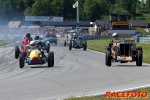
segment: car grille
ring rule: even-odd
[[[129,56],[129,44],[120,44],[120,55]]]

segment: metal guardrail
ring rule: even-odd
[[[139,37],[139,43],[150,43],[150,37]]]

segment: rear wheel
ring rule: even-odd
[[[20,68],[23,68],[24,66],[24,55],[25,54],[21,53],[19,55],[19,64]]]
[[[19,47],[17,46],[15,46],[15,58],[18,59],[20,52]]]
[[[72,43],[70,41],[69,50],[72,50]]]
[[[66,41],[64,41],[64,46],[66,46]]]
[[[138,66],[142,66],[142,61],[143,57],[142,50],[138,50],[137,52],[136,65]]]
[[[52,50],[51,54],[52,58],[52,68],[54,65],[54,52]]]
[[[48,67],[52,67],[52,53],[50,51],[48,54],[48,60],[47,58],[48,62]]]
[[[50,45],[48,45],[47,48],[46,52],[49,53],[50,49]]]
[[[107,50],[106,53],[106,60],[105,58],[106,64],[107,66],[111,66],[111,51]]]
[[[87,42],[85,42],[85,44],[83,46],[83,50],[85,50],[86,52],[87,46]]]

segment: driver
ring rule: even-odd
[[[73,39],[76,39],[77,37],[76,33],[73,34]]]
[[[112,34],[113,40],[119,40],[118,36],[119,38],[119,36],[116,32]]]
[[[38,35],[40,34],[37,34],[34,39],[37,40],[42,40],[42,38]]]
[[[27,33],[23,40],[22,41],[23,45],[26,41],[30,41],[29,42],[33,40],[30,34],[31,33]]]
[[[113,40],[120,40],[119,39],[118,37],[120,36],[116,33],[118,32],[116,32],[112,34],[113,39],[111,42],[110,40],[109,45],[110,47],[113,43]]]
[[[41,51],[42,57],[44,57],[44,52],[42,48],[41,49],[39,45],[36,45],[35,41],[31,41],[30,44],[30,48],[27,52],[27,56],[29,56],[31,51],[34,49],[37,49]]]

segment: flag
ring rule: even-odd
[[[73,3],[73,8],[74,8],[78,7],[78,0],[74,5]]]

